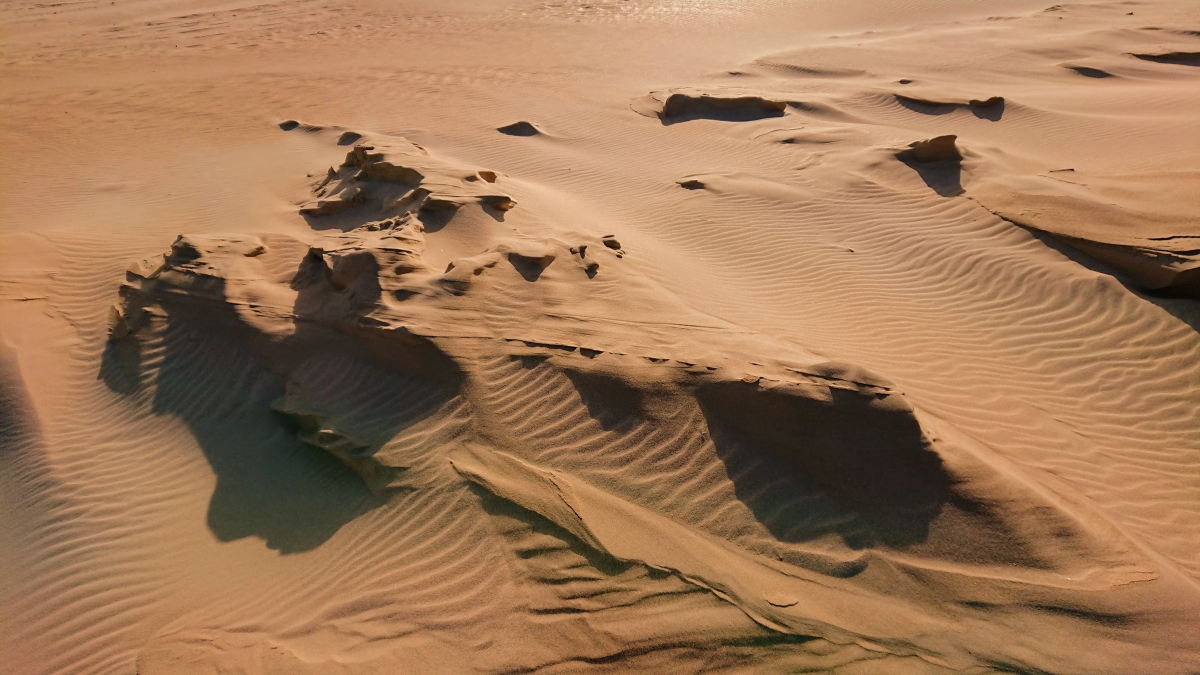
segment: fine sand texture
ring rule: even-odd
[[[1196,675],[1200,660],[1200,3],[995,1],[407,0],[75,0],[53,4],[0,0],[0,672],[17,675],[900,674],[950,673]]]

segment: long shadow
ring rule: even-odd
[[[673,94],[667,100],[658,118],[664,126],[703,119],[730,122],[743,122],[785,116],[785,104],[755,96],[727,97],[701,96],[689,96],[681,94]]]
[[[479,210],[497,222],[505,222],[506,211],[497,209],[486,203],[473,204],[467,203],[457,208],[451,209],[430,210],[418,208],[415,212],[417,218],[422,224],[426,233],[437,233],[450,225],[463,210],[477,206]]]
[[[1104,79],[1114,77],[1112,73],[1096,68],[1084,66],[1067,65],[1066,68],[1073,71],[1081,76],[1093,79]]]
[[[349,232],[370,223],[405,214],[405,209],[381,210],[377,199],[373,196],[371,200],[337,213],[321,215],[301,214],[307,225],[314,231],[323,232],[337,231],[342,232]],[[412,207],[418,206],[419,198],[406,209],[414,211],[427,233],[436,233],[449,225],[461,209],[471,205],[453,209],[432,210]],[[506,212],[485,203],[480,203],[478,208],[497,222],[505,222]],[[412,194],[386,185],[384,189],[374,188],[378,193],[389,188],[393,194]]]
[[[19,449],[36,444],[41,441],[41,434],[37,424],[37,418],[16,358],[15,352],[0,342],[0,464],[14,458]],[[16,476],[10,475],[5,477],[15,479]]]
[[[1005,101],[1000,97],[984,100],[976,100],[967,103],[938,101],[928,100],[897,94],[893,96],[898,104],[909,110],[923,115],[938,116],[950,114],[961,109],[965,109],[971,112],[975,117],[992,121],[1000,121],[1005,111]]]
[[[293,337],[266,345],[224,300],[224,280],[209,278],[200,296],[188,302],[163,302],[161,359],[151,403],[154,413],[175,416],[186,424],[218,479],[207,512],[207,524],[217,538],[226,542],[254,535],[282,553],[305,552],[323,544],[344,525],[381,504],[362,476],[329,451],[301,441],[294,423],[271,409],[285,395],[282,373],[295,373],[309,358],[347,357],[365,364],[366,379],[378,377],[398,393],[387,410],[353,411],[357,391],[338,391],[320,371],[307,388],[316,398],[306,402],[316,414],[350,421],[349,433],[357,436],[359,421],[369,444],[367,458],[403,427],[427,417],[456,392],[462,375],[452,360],[425,339],[398,334],[382,341],[367,334],[350,336],[305,320],[297,323]],[[318,314],[335,301],[349,314],[366,312],[379,298],[378,267],[371,255],[345,256],[334,270],[326,267],[322,257],[309,253],[293,282],[299,293],[293,311],[299,316]],[[135,334],[108,343],[99,375],[111,390],[126,396],[143,390],[144,365],[140,338]],[[358,377],[355,388],[370,384]]]
[[[939,116],[953,113],[960,107],[953,103],[946,103],[931,101],[900,95],[895,95],[895,99],[899,105],[911,111],[926,115]]]
[[[217,477],[207,514],[207,526],[221,542],[252,536],[262,538],[268,547],[284,553],[307,551],[322,544],[347,523],[380,504],[360,475],[327,451],[302,442],[289,422],[270,409],[286,389],[260,353],[253,352],[257,336],[224,301],[224,280],[208,278],[189,301],[161,303],[166,316],[145,327],[161,336],[160,362],[156,373],[147,373],[140,332],[107,343],[99,375],[110,389],[125,396],[146,392],[143,380],[152,378],[155,384],[150,402],[154,413],[175,416],[186,424]],[[275,367],[297,365],[313,347],[285,340],[266,349]],[[306,334],[318,329],[297,327],[297,333],[306,333],[300,341],[321,349],[322,339]],[[431,361],[418,349],[408,357],[420,363]],[[351,260],[347,274],[371,266]],[[414,406],[406,406],[404,412],[421,414]]]
[[[458,209],[448,209],[431,211],[417,209],[417,219],[421,222],[425,232],[431,234],[439,232],[448,226],[458,213]]]
[[[372,203],[365,203],[347,209],[339,213],[323,215],[300,214],[308,227],[317,232],[339,231],[346,232],[356,229],[368,223],[385,219],[387,215],[380,211],[378,204]]]
[[[756,517],[778,540],[797,544],[833,534],[841,537],[850,548],[860,549],[878,545],[905,546],[926,540],[930,524],[952,497],[950,479],[939,456],[926,446],[921,428],[910,410],[895,397],[830,388],[828,400],[802,390],[764,389],[738,380],[703,384],[695,393],[711,438],[739,499],[749,507]],[[591,415],[604,429],[620,433],[645,419],[642,392],[614,377],[597,373],[565,371]],[[852,565],[827,569],[828,574],[853,574],[858,568]]]
[[[344,525],[380,504],[359,475],[328,453],[301,442],[279,417],[271,413],[270,404],[283,394],[283,386],[242,344],[226,335],[237,330],[231,322],[207,316],[192,317],[168,310],[167,326],[163,334],[164,350],[153,403],[155,413],[175,415],[188,426],[218,479],[207,512],[207,524],[216,537],[225,542],[256,535],[270,548],[286,554],[310,550],[327,541]]]
[[[393,377],[416,378],[440,389],[447,399],[457,393],[463,378],[463,373],[456,362],[427,339],[404,331],[389,331],[386,335],[371,331],[358,322],[375,307],[382,293],[379,281],[380,271],[376,259],[368,252],[340,256],[330,268],[320,254],[310,251],[302,261],[290,287],[298,293],[292,309],[294,315],[302,318],[296,323],[293,337],[272,350],[294,364],[305,358],[305,352],[315,350],[342,350],[377,363],[381,368],[395,370]],[[363,330],[350,335],[303,318],[334,314],[345,327],[361,326]]]
[[[945,197],[955,197],[963,194],[964,190],[961,184],[961,175],[962,171],[960,159],[946,159],[930,162],[921,162],[904,153],[900,153],[897,158],[916,172],[925,183],[939,195]]]
[[[1166,64],[1200,67],[1200,52],[1193,52],[1175,51],[1164,53],[1155,54],[1145,53],[1134,53],[1131,55],[1137,58],[1143,60]]]
[[[127,396],[133,395],[142,387],[142,343],[133,337],[108,341],[102,354],[99,377],[112,392]]]
[[[910,408],[897,396],[830,388],[817,391],[795,387],[765,388],[738,380],[704,383],[694,392],[712,440],[738,497],[777,539],[798,544],[835,533],[855,550],[875,545],[904,546],[926,540],[931,522],[941,513],[944,503],[953,498],[950,479],[939,456],[928,447],[921,428]],[[607,430],[620,433],[647,419],[644,407],[645,393],[616,377],[602,373],[565,370],[591,417]]]
[[[900,547],[925,541],[932,521],[939,515],[950,494],[951,479],[938,456],[924,445],[921,429],[909,410],[873,395],[830,388],[831,401],[799,392],[765,389],[738,381],[707,384],[698,389],[698,398],[719,456],[725,463],[739,497],[774,535],[785,541],[806,541],[834,531],[853,549],[880,544]]]
[[[838,536],[852,549],[863,549],[878,543],[879,539],[864,520],[850,508],[840,503],[816,482],[808,478],[782,457],[752,437],[739,433],[720,423],[709,423],[709,433],[717,453],[733,483],[736,496],[778,540],[790,543],[805,543],[831,534]]]

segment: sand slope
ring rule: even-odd
[[[0,546],[0,659],[22,673],[898,672],[1192,673],[1200,669],[1200,310],[1196,304],[1198,85],[1199,12],[1188,3],[877,5],[820,2],[755,6],[627,1],[588,3],[457,3],[13,4],[4,11],[4,172],[14,189],[0,203]],[[53,130],[54,161],[10,161],[41,156]]]

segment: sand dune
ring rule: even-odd
[[[959,120],[964,113],[993,122],[1008,121],[1028,129],[1027,140],[1068,123],[1075,127],[1058,138],[1076,145],[1061,148],[1049,142],[1050,156],[1033,147],[1017,148],[1012,143],[996,145],[997,135],[980,129],[977,144],[964,167],[963,186],[971,198],[1009,221],[1048,233],[1125,272],[1146,288],[1195,295],[1197,186],[1200,182],[1193,159],[1148,141],[1145,154],[1161,153],[1157,170],[1127,171],[1102,141],[1141,116],[1168,124],[1186,114],[1181,106],[1127,105],[1134,88],[1103,88],[1086,80],[1127,78],[1144,82],[1180,82],[1175,92],[1186,97],[1195,83],[1190,73],[1173,69],[1145,70],[1128,62],[1129,58],[1174,66],[1194,65],[1187,51],[1143,53],[1134,50],[1160,42],[1161,26],[1115,29],[1103,23],[1113,8],[1081,5],[1049,8],[1046,12],[1071,16],[1071,28],[1046,25],[1046,14],[1007,18],[1001,25],[1009,39],[988,39],[1002,29],[993,24],[959,25],[934,32],[943,48],[958,49],[964,60],[945,64],[925,78],[915,74],[931,63],[917,45],[933,36],[907,33],[871,35],[851,48],[821,47],[761,59],[757,64],[796,80],[795,63],[816,64],[853,73],[852,66],[885,65],[894,73],[903,74],[892,94],[900,106],[920,115]],[[882,72],[870,78],[854,73],[838,98],[871,95]],[[1064,57],[1097,65],[1063,64],[1064,68],[1087,78],[1072,81],[1053,74],[1054,62]],[[900,126],[894,116],[881,110],[859,121],[885,128]],[[1050,34],[1058,45],[1056,53],[1042,55],[1035,45]],[[1187,31],[1177,30],[1169,40],[1187,44],[1195,39]],[[1018,84],[1011,70],[1018,62],[1030,78]],[[1196,141],[1195,129],[1188,129],[1181,138]],[[1020,92],[1009,99],[994,93],[1006,90]],[[1085,108],[1105,111],[1105,115],[1086,115]],[[825,87],[830,76],[821,75]]]
[[[0,662],[14,673],[856,673],[1193,673],[1200,669],[1200,290],[1198,9],[1186,2],[984,3],[660,3],[637,0],[555,3],[126,3],[6,6],[0,50],[7,94],[0,134],[10,189],[0,208]]]

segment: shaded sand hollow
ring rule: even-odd
[[[6,0],[0,9],[0,494],[0,671],[20,675],[744,673],[1103,673],[1161,675],[1200,673],[1200,37],[1200,4],[1189,2],[724,2],[627,0],[466,2],[129,0],[34,3]]]

